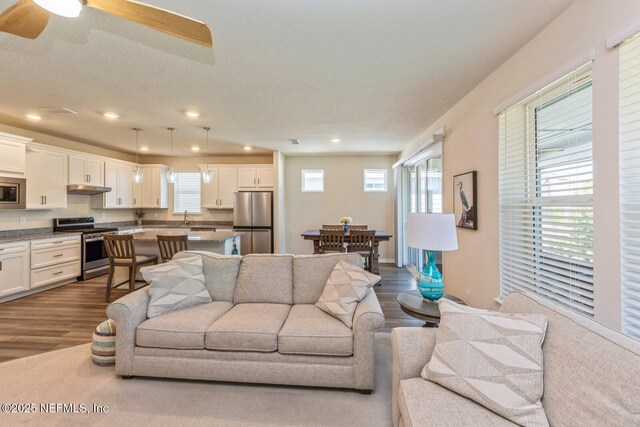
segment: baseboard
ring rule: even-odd
[[[379,264],[395,264],[395,259],[385,259],[379,258],[378,260]]]

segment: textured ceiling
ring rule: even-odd
[[[177,127],[175,155],[190,155],[190,145],[203,145],[204,133],[198,126],[212,126],[211,151],[220,154],[244,153],[244,145],[254,146],[253,155],[264,150],[280,150],[286,153],[398,152],[567,7],[573,0],[412,0],[398,1],[352,0],[233,0],[148,0],[152,4],[207,22],[213,30],[214,49],[206,49],[88,8],[76,20],[53,16],[46,31],[35,42],[0,32],[0,122],[129,152],[135,149],[133,127],[142,127],[141,144],[151,147],[149,154],[170,154],[168,126]],[[41,122],[29,122],[23,115],[49,105],[77,110],[77,115],[44,114]],[[201,118],[192,121],[183,114],[188,108],[201,111]],[[108,122],[100,114],[116,110],[122,118]],[[288,138],[300,138],[301,146],[291,146]],[[13,2],[0,0],[2,10]],[[341,143],[331,143],[330,138],[341,138]]]

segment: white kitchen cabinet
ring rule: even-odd
[[[139,184],[133,184],[133,207],[138,208],[161,208],[166,209],[168,206],[168,185],[166,179],[167,166],[163,165],[144,165],[141,169],[143,173],[143,181]]]
[[[69,155],[69,184],[87,184],[97,186],[104,186],[104,170],[105,162],[101,160],[79,155]]]
[[[264,166],[260,167],[253,166],[251,167],[238,167],[238,188],[242,190],[269,189],[273,189],[273,170],[271,166]]]
[[[24,175],[26,167],[26,144],[32,140],[30,139],[0,132],[0,173],[8,173],[12,175]]]
[[[0,298],[9,295],[29,290],[30,285],[29,274],[29,254],[27,242],[18,242],[0,245]]]
[[[73,282],[81,273],[81,238],[78,234],[70,236],[38,240],[31,241],[30,284],[30,288],[34,289],[45,286],[65,282]]]
[[[201,182],[201,204],[203,208],[212,209],[217,209],[219,201],[219,178],[218,169],[209,167],[210,172],[212,177],[211,183],[207,184]],[[203,166],[202,170],[206,169]]]
[[[212,182],[209,184],[201,184],[202,207],[210,209],[233,209],[233,194],[238,191],[238,169],[235,167],[228,167],[224,166],[214,167],[209,166],[212,176]]]
[[[132,169],[130,165],[117,163],[105,162],[105,186],[111,188],[110,192],[104,193],[103,198],[103,208],[107,209],[132,208],[132,195],[133,191],[132,174]]]
[[[63,209],[67,207],[67,155],[60,152],[37,148],[26,152],[26,160],[27,198],[27,209]]]

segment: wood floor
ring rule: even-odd
[[[106,318],[105,309],[107,305],[104,300],[105,296],[106,275],[91,280],[75,283],[12,301],[0,304],[0,362],[60,349],[90,342],[94,328]],[[397,294],[404,290],[417,288],[415,281],[406,270],[391,266],[381,265],[382,285],[374,287],[386,318],[385,330],[400,326],[419,326],[424,323],[412,318],[402,312],[396,300]],[[119,298],[127,292],[119,288],[112,291],[112,300]]]

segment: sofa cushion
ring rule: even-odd
[[[293,306],[278,336],[278,352],[285,354],[297,354],[343,356],[349,356],[353,354],[353,334],[351,328],[346,327],[343,323],[311,304],[299,304]]]
[[[197,305],[211,302],[212,300],[205,286],[205,278],[203,272],[202,261],[199,256],[169,261],[163,264],[140,268],[145,281],[151,284],[148,290],[150,298],[146,315],[151,318],[173,311]]]
[[[401,417],[403,424],[408,427],[417,426],[461,426],[488,427],[515,426],[517,425],[497,414],[474,402],[439,385],[419,378],[413,378],[400,381],[398,398]]]
[[[293,296],[293,274],[292,269],[293,255],[250,254],[243,257],[240,268],[237,284],[235,289],[234,300],[235,304],[250,303],[292,304]]]
[[[517,424],[529,426],[549,426],[541,401],[543,390],[543,363],[542,346],[548,321],[543,314],[515,314],[477,309],[461,305],[445,299],[440,299],[438,304],[441,315],[440,327],[436,335],[436,343],[431,359],[422,371],[422,377],[471,399]]]
[[[224,255],[210,252],[198,251],[183,251],[174,256],[174,260],[183,258],[192,257],[196,255],[202,258],[205,281],[205,285],[213,301],[226,301],[233,302],[234,293],[242,256]]]
[[[351,328],[353,324],[353,316],[358,303],[364,298],[370,288],[380,281],[381,277],[370,273],[358,267],[344,261],[340,260],[333,269],[322,293],[315,305],[322,310],[328,313],[343,322],[347,327]]]
[[[206,334],[205,343],[206,349],[215,350],[272,352],[277,350],[278,334],[292,306],[281,304],[254,303],[237,304],[224,315],[208,327]]]
[[[363,258],[358,254],[351,253],[347,254],[338,254],[308,255],[296,256],[293,261],[293,304],[315,304],[320,297],[330,275],[338,261],[342,260],[362,268],[363,266]]]
[[[233,307],[232,303],[224,301],[216,301],[196,306],[162,315],[145,321],[136,328],[136,346],[175,349],[205,349],[205,332],[212,323]]]
[[[500,311],[526,313],[541,313],[548,317],[547,333],[543,347],[544,365],[544,392],[542,403],[551,425],[609,425],[623,426],[640,425],[640,347],[640,343],[582,316],[538,298],[515,292],[506,296]]]

